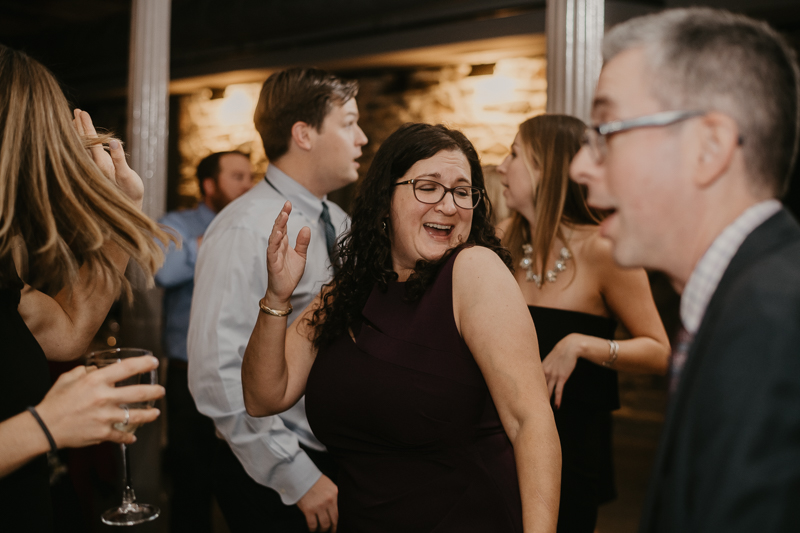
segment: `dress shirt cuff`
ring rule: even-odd
[[[294,458],[292,462],[277,465],[272,472],[270,487],[277,491],[284,505],[294,505],[301,499],[320,478],[322,474],[306,453],[301,451]]]

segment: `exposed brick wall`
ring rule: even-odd
[[[400,125],[408,121],[446,124],[465,133],[475,145],[485,165],[492,166],[499,164],[505,156],[517,130],[518,124],[530,117],[544,112],[546,100],[546,63],[543,57],[498,60],[491,75],[470,75],[474,69],[467,64],[433,68],[399,69],[358,73],[350,76],[359,79],[361,88],[358,99],[361,116],[360,124],[371,141],[364,151],[361,168],[362,177],[381,142]],[[212,152],[237,149],[250,153],[256,176],[263,175],[267,163],[259,138],[252,124],[252,115],[260,88],[260,83],[230,85],[222,98],[214,98],[211,90],[181,98],[179,150],[182,158],[179,194],[188,200],[199,195],[193,171],[200,159]],[[495,173],[489,172],[488,188],[496,207],[501,214],[505,213]],[[335,196],[334,200],[348,208],[353,189],[349,188]]]

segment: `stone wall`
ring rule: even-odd
[[[502,59],[493,65],[470,66],[466,64],[432,68],[397,69],[351,73],[344,73],[344,77],[357,78],[361,87],[358,99],[361,116],[360,124],[371,142],[365,147],[360,171],[364,176],[375,152],[385,138],[401,124],[411,121],[443,124],[463,131],[475,145],[485,165],[492,167],[500,163],[505,156],[517,130],[518,124],[530,117],[544,112],[546,100],[546,63],[543,57]],[[211,152],[235,149],[250,153],[256,179],[263,175],[267,162],[257,133],[251,123],[261,83],[229,85],[221,95],[210,90],[180,98],[179,149],[181,157],[179,195],[184,198],[183,205],[200,195],[193,171],[200,160]],[[500,214],[505,213],[497,176],[489,167],[487,187]],[[334,196],[334,200],[348,208],[354,191],[351,187]]]
[[[266,158],[258,135],[253,124],[253,114],[259,93],[261,84],[257,83],[229,85],[221,96],[208,89],[198,94],[185,96],[180,99],[178,146],[181,162],[180,166],[179,197],[199,199],[199,185],[195,177],[196,166],[202,158],[214,152],[236,150],[250,154],[255,169],[259,169],[262,175],[266,168]]]

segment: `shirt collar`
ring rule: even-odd
[[[216,215],[206,204],[205,202],[201,200],[197,207],[197,210],[200,215],[202,221],[210,223]]]
[[[304,214],[311,221],[317,221],[322,213],[322,202],[326,200],[327,195],[321,200],[296,181],[280,170],[277,166],[270,164],[267,169],[265,178],[269,184],[282,196],[292,203],[293,208]]]
[[[761,224],[781,209],[781,203],[777,200],[771,199],[756,204],[747,209],[719,234],[697,264],[689,277],[681,298],[680,307],[680,314],[682,322],[687,331],[693,335],[697,333],[709,302],[730,262],[747,236]]]

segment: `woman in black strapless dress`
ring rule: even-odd
[[[351,227],[342,244],[339,266],[332,283],[286,331],[289,297],[302,274],[309,230],[300,230],[294,250],[286,239],[289,204],[276,220],[267,254],[269,281],[259,317],[244,356],[242,375],[246,408],[253,417],[284,411],[305,393],[308,419],[314,432],[339,462],[338,530],[342,533],[462,533],[555,531],[560,467],[558,439],[540,360],[529,356],[536,348],[536,330],[509,269],[508,252],[501,247],[489,219],[490,207],[483,197],[483,175],[475,149],[461,133],[440,126],[406,124],[388,138],[376,154],[357,199]],[[324,531],[338,517],[317,517]]]
[[[619,407],[616,370],[662,374],[666,372],[669,353],[668,339],[655,307],[645,272],[641,269],[629,270],[618,268],[612,260],[610,243],[601,237],[600,214],[587,207],[584,188],[569,180],[569,163],[579,149],[585,126],[579,119],[563,115],[540,115],[521,124],[508,157],[497,169],[503,175],[504,197],[515,215],[498,225],[498,233],[511,252],[517,269],[515,275],[537,329],[539,346],[562,447],[562,482],[558,529],[559,533],[591,533],[595,528],[598,505],[615,497],[611,441],[611,412]],[[626,340],[614,341],[617,319],[632,336]]]

